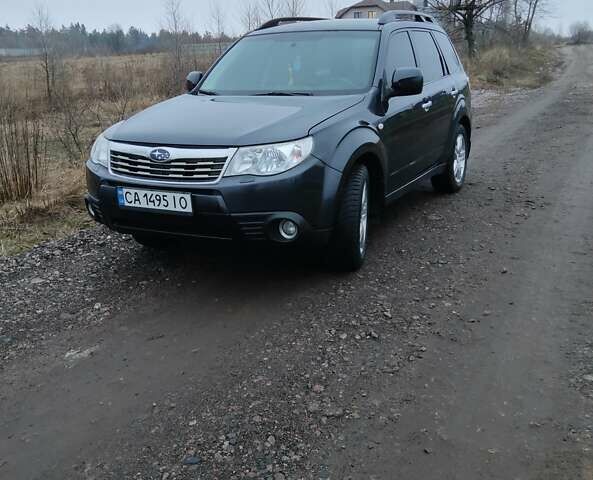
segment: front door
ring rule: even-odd
[[[423,129],[426,113],[421,109],[423,95],[406,97],[395,97],[389,100],[388,109],[382,122],[383,126],[382,137],[387,150],[389,165],[388,194],[405,185],[415,178],[418,170],[418,163],[421,159],[423,151],[421,139],[418,133]],[[390,37],[386,65],[386,78],[390,80],[395,70],[399,68],[416,68],[416,63],[411,43],[408,33],[404,31],[396,32]]]

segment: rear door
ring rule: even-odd
[[[425,30],[414,30],[410,32],[418,67],[422,70],[424,77],[424,88],[422,96],[422,102],[419,106],[424,116],[423,128],[418,132],[417,139],[423,145],[423,154],[419,164],[419,172],[424,171],[437,164],[444,158],[449,135],[451,119],[453,115],[454,104],[451,95],[453,84],[451,78],[447,74],[446,67],[435,42],[430,32]]]
[[[433,36],[436,41],[446,65],[446,69],[448,73],[449,84],[447,85],[452,109],[454,114],[457,104],[460,99],[465,99],[468,92],[469,80],[457,53],[451,41],[447,35],[441,32],[433,32]],[[449,140],[452,140],[456,126],[451,121],[451,127]]]
[[[418,141],[418,133],[422,128],[425,115],[420,107],[422,95],[408,97],[395,97],[390,99],[388,109],[384,119],[383,140],[388,152],[389,160],[389,176],[388,183],[389,193],[406,184],[414,178],[419,168],[418,163],[422,156],[422,148]],[[389,81],[397,69],[417,66],[409,35],[406,31],[397,31],[390,36],[386,63],[385,78]]]

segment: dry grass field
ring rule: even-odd
[[[467,69],[472,79],[472,85],[481,88],[495,88],[499,89],[514,88],[536,88],[548,82],[551,78],[553,70],[558,66],[559,58],[554,48],[546,47],[537,47],[518,49],[502,46],[492,48],[485,51],[473,62],[467,65]]]
[[[63,59],[55,68],[51,102],[47,95],[44,73],[39,59],[0,61],[0,255],[11,255],[27,249],[43,240],[61,237],[91,224],[84,210],[82,198],[84,191],[84,162],[94,138],[108,126],[148,106],[182,91],[183,75],[172,76],[171,57],[165,54],[137,55]],[[485,88],[537,87],[548,80],[556,59],[551,49],[535,48],[516,50],[500,47],[482,53],[477,61],[468,66],[474,87]],[[213,59],[184,58],[183,70],[206,69]],[[22,185],[15,195],[14,183]]]
[[[85,212],[82,197],[84,190],[84,163],[93,141],[99,133],[112,124],[166,98],[182,92],[183,78],[172,78],[169,57],[165,54],[137,55],[65,59],[57,66],[51,103],[48,99],[42,65],[40,59],[29,59],[0,62],[0,255],[10,255],[26,249],[46,239],[60,237],[91,224]],[[30,170],[34,170],[39,182],[17,195],[5,192],[14,183],[30,184]],[[213,59],[186,59],[188,70],[207,67]],[[34,159],[30,153],[34,141],[44,147]],[[39,129],[34,136],[32,130],[35,126]]]

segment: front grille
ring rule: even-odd
[[[209,150],[173,149],[175,153],[170,161],[162,163],[152,161],[148,155],[150,149],[146,147],[125,146],[112,144],[110,155],[110,166],[113,173],[122,176],[159,181],[178,182],[209,183],[217,181],[221,176],[229,156],[227,150],[207,151]]]

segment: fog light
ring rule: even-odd
[[[282,237],[287,240],[292,241],[297,237],[298,233],[298,227],[296,223],[290,220],[283,220],[279,226],[279,230]]]

